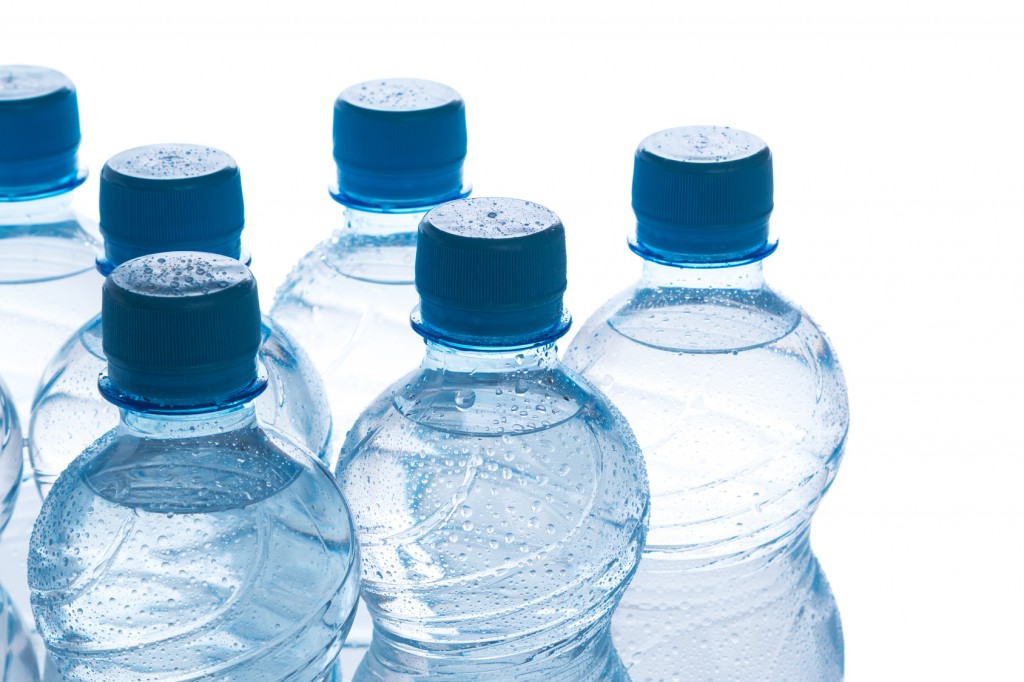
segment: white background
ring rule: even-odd
[[[107,157],[130,146],[167,141],[207,143],[232,153],[242,168],[248,217],[246,235],[266,305],[292,263],[340,224],[340,208],[329,199],[332,99],[346,85],[375,77],[414,76],[447,82],[466,98],[470,137],[467,171],[478,195],[510,195],[539,201],[561,214],[570,238],[570,305],[578,321],[637,276],[640,262],[626,248],[632,151],[643,136],[662,128],[695,123],[732,124],[767,139],[775,155],[778,252],[765,263],[768,280],[811,312],[830,334],[843,363],[851,394],[852,427],[846,459],[815,521],[813,541],[839,600],[846,635],[848,680],[1017,680],[1022,592],[1018,561],[1022,527],[1020,423],[1024,300],[1019,290],[1024,224],[1024,15],[1018,3],[779,2],[490,2],[482,1],[326,3],[156,2],[0,2],[0,63],[36,63],[61,69],[78,85],[84,140],[80,153],[94,175],[80,191],[79,209],[95,216],[98,171]]]

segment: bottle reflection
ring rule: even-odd
[[[21,619],[7,595],[2,584],[0,584],[0,673],[0,679],[4,682],[40,682],[39,669],[34,652]]]

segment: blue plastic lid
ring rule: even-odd
[[[566,253],[564,228],[558,216],[543,206],[524,200],[505,198],[473,198],[449,202],[435,208],[425,215],[419,227],[414,281],[422,303],[413,318],[414,327],[425,336],[445,339],[472,346],[516,346],[556,338],[568,330],[569,318],[563,307],[563,297],[566,287]]]
[[[637,221],[635,250],[643,256],[675,263],[712,263],[754,259],[769,254],[775,245],[768,243],[770,214],[773,208],[772,155],[766,143],[752,134],[726,127],[690,126],[659,131],[643,140],[636,151],[633,177],[632,202]]]
[[[178,252],[149,255],[128,261],[116,268],[104,282],[102,297],[102,346],[108,362],[106,395],[134,396],[142,401],[168,406],[178,405],[199,406],[223,401],[257,382],[257,353],[261,344],[261,318],[256,281],[246,266],[237,260],[208,253]]]
[[[76,187],[85,180],[86,171],[78,167],[77,154],[81,139],[76,91],[72,82],[61,72],[44,67],[23,65],[0,65],[0,201],[23,200],[60,193]]]
[[[337,98],[334,109],[334,154],[338,176],[335,198],[343,204],[359,207],[424,207],[468,194],[463,185],[462,169],[467,150],[467,136],[464,101],[455,90],[443,84],[420,79],[384,79],[356,84],[344,90]]]
[[[244,225],[244,207],[239,169],[233,158],[226,153],[211,147],[187,144],[159,144],[140,147],[121,152],[109,159],[102,169],[100,180],[100,230],[104,237],[107,260],[116,265],[140,256],[169,251],[199,251],[219,254],[237,259],[241,256],[241,235]]]

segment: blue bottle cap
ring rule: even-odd
[[[239,169],[233,158],[224,152],[211,147],[187,144],[159,144],[134,148],[115,155],[104,165],[100,178],[100,230],[105,240],[106,258],[113,266],[143,255],[171,251],[199,251],[218,254],[237,259],[241,256],[241,235],[244,225],[244,207]]]
[[[558,216],[545,207],[528,201],[506,198],[473,198],[449,202],[432,209],[420,222],[415,269],[415,284],[422,303],[413,318],[413,325],[421,334],[470,346],[519,346],[552,340],[567,331],[570,320],[563,307],[563,297],[566,287],[566,261],[565,230]]]
[[[632,202],[637,221],[635,250],[644,257],[679,264],[707,264],[754,260],[769,254],[775,245],[768,243],[769,219],[773,206],[772,155],[766,143],[752,134],[726,127],[690,126],[659,131],[643,140],[636,151],[633,177]]]
[[[0,65],[0,201],[28,200],[65,192],[81,184],[86,179],[86,171],[78,167],[77,154],[81,139],[76,91],[74,85],[64,74],[49,68],[24,65]]]
[[[420,79],[385,79],[356,84],[344,90],[336,100],[334,110],[334,156],[337,166],[338,180],[335,197],[340,203],[361,208],[395,208],[428,206],[469,194],[463,186],[462,168],[467,149],[467,137],[464,101],[455,90],[443,84]]]
[[[257,353],[261,344],[261,318],[256,281],[246,266],[237,260],[208,253],[176,252],[143,256],[119,265],[104,281],[102,296],[102,325],[103,349],[108,361],[108,374],[100,389],[115,402],[135,401],[169,407],[184,405],[193,407],[215,404],[246,390],[258,380]]]

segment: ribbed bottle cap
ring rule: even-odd
[[[635,156],[632,202],[637,221],[636,244],[640,253],[675,262],[719,262],[743,259],[764,250],[768,241],[769,216],[773,208],[772,155],[766,143],[752,134],[726,127],[692,126],[669,129],[650,135],[640,143]]]
[[[237,260],[208,253],[176,252],[149,255],[128,261],[116,268],[104,282],[102,298],[103,349],[108,361],[107,381],[117,392],[162,405],[201,405],[218,402],[243,390],[257,380],[257,355],[261,342],[261,318],[256,281],[246,266]]]
[[[356,84],[344,90],[336,100],[334,111],[334,157],[337,165],[338,181],[336,197],[341,203],[358,206],[426,206],[464,195],[462,169],[467,150],[465,107],[461,96],[453,89],[440,83],[416,79],[385,79]]]
[[[87,173],[78,167],[77,154],[81,138],[76,90],[72,82],[62,73],[45,67],[22,65],[0,65],[0,200],[17,200],[66,191],[84,182]]]
[[[241,233],[244,226],[244,207],[239,169],[233,158],[224,152],[207,146],[184,144],[159,144],[140,147],[121,152],[109,159],[102,169],[100,180],[100,231],[104,235],[107,260],[116,265],[140,256],[169,251],[199,251],[219,254],[237,259],[241,254]]]
[[[562,303],[566,282],[566,253],[564,228],[558,216],[545,207],[528,201],[506,198],[473,198],[449,202],[434,208],[420,222],[414,280],[422,303],[413,322],[447,338],[478,345],[517,345],[545,337],[559,337],[568,327],[569,320]]]

